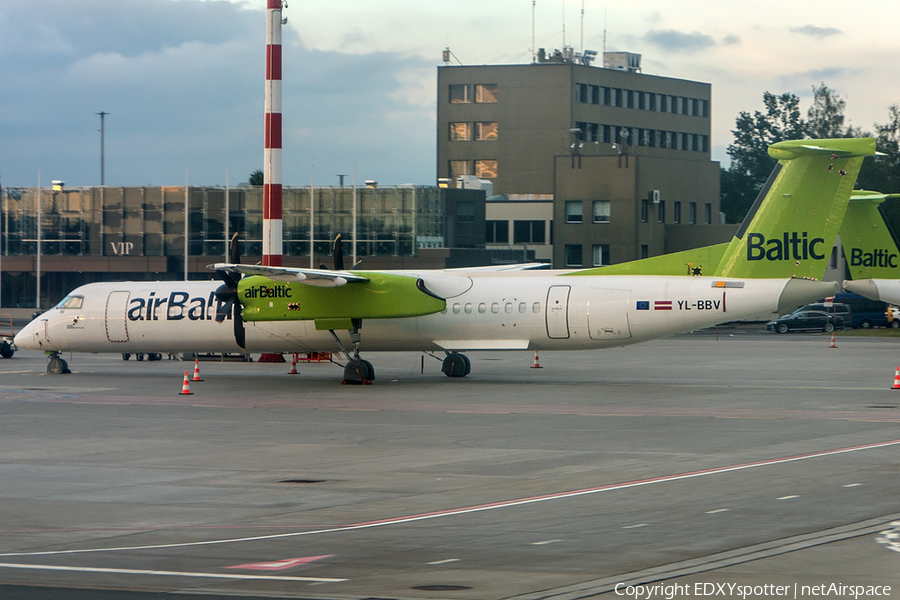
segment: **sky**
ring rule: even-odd
[[[535,46],[551,49],[568,45],[603,51],[606,29],[606,50],[641,53],[643,73],[708,82],[712,85],[712,159],[727,162],[726,151],[738,112],[762,110],[762,92],[798,94],[805,114],[815,85],[824,82],[845,100],[848,122],[867,131],[888,120],[888,106],[900,103],[900,38],[891,31],[900,18],[900,4],[894,0],[871,0],[854,5],[828,0],[725,2],[718,0],[638,0],[631,2],[560,0],[332,0],[325,2],[289,0],[283,34],[283,183],[293,185],[337,185],[337,173],[390,185],[409,183],[434,185],[436,174],[436,78],[445,46],[464,64],[518,64],[531,62],[533,27]],[[105,118],[105,182],[114,186],[183,185],[220,185],[244,182],[263,162],[265,1],[257,0],[45,0],[40,3],[0,0],[0,185],[32,186],[62,179],[69,187],[100,184],[100,111],[109,113]]]

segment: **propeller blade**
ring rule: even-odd
[[[339,271],[344,270],[344,264],[342,247],[341,234],[338,234],[334,241],[333,258],[334,266],[334,270]]]
[[[241,312],[242,308],[239,303],[234,303],[233,323],[235,340],[239,347],[245,350],[245,331]]]
[[[229,259],[231,264],[240,264],[240,257],[238,243],[238,232],[235,232],[231,240],[229,250]]]

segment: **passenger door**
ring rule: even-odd
[[[130,295],[130,291],[112,291],[107,298],[105,313],[105,326],[107,338],[110,342],[125,342],[129,341],[126,312]]]
[[[568,301],[571,288],[567,285],[554,285],[549,288],[547,297],[546,310],[546,325],[548,337],[552,339],[565,339],[569,338],[568,318]]]

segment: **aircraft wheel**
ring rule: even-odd
[[[366,367],[367,373],[366,379],[370,381],[374,381],[375,377],[375,371],[372,363],[364,359],[360,359],[360,362]]]
[[[128,361],[130,359],[131,355],[130,353],[122,353],[122,358],[124,361]]]
[[[470,363],[467,356],[454,352],[447,355],[443,361],[441,370],[449,377],[465,377],[468,373],[470,369]]]
[[[778,333],[786,333],[789,329],[788,325],[782,323],[778,325],[777,329]]]
[[[0,357],[7,359],[13,357],[14,351],[11,346],[8,342],[4,340],[4,341],[0,342]]]
[[[344,366],[344,375],[343,384],[352,385],[363,385],[370,384],[372,380],[368,377],[374,376],[374,370],[369,362],[358,358],[352,359]]]
[[[136,353],[135,356],[136,360],[139,361],[143,361],[144,359],[144,354],[142,353]]]
[[[162,360],[162,355],[159,353],[149,353],[147,356],[148,361],[158,361]]]
[[[52,356],[48,364],[47,369],[48,374],[66,374],[71,373],[65,360],[57,356]]]

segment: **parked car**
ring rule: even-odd
[[[889,306],[886,312],[888,323],[888,327],[895,328],[900,328],[900,308],[893,306]]]
[[[807,305],[796,310],[792,314],[808,311],[818,311],[837,315],[843,318],[845,326],[850,327],[854,321],[854,316],[852,311],[852,307],[848,304],[840,302],[822,301]]]
[[[816,310],[802,310],[788,315],[783,316],[776,320],[767,323],[767,329],[771,331],[775,331],[779,333],[786,333],[792,330],[814,330],[830,332],[844,328],[844,322],[842,317],[838,315]]]
[[[889,324],[886,311],[888,306],[886,302],[872,300],[850,292],[842,292],[834,295],[834,303],[842,303],[848,305],[852,313],[852,320],[846,322],[848,327],[860,328],[887,327]]]

